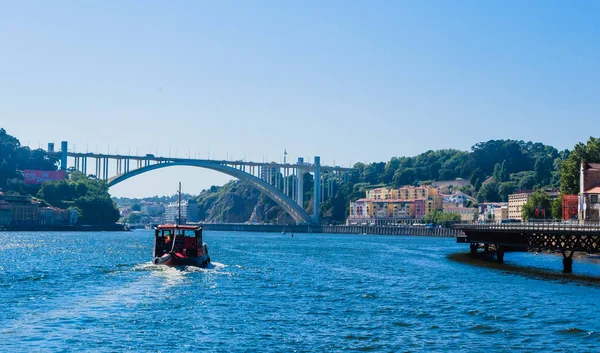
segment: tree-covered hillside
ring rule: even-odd
[[[21,146],[20,141],[16,138],[10,135],[2,128],[0,128],[0,190],[10,191],[23,194],[31,194],[35,195],[39,189],[39,185],[28,185],[24,184],[22,171],[28,169],[57,171],[57,159],[47,154],[44,150],[40,149],[32,150],[26,146]]]
[[[511,182],[516,183],[515,187],[529,189],[538,186],[558,186],[558,168],[563,160],[568,157],[568,151],[559,152],[553,147],[538,143],[509,140],[491,140],[477,144],[472,147],[470,152],[455,150],[446,150],[428,151],[413,157],[394,157],[389,161],[369,164],[357,163],[354,167],[359,169],[358,182],[368,183],[372,185],[382,184],[397,187],[405,185],[417,185],[424,182],[435,180],[452,180],[459,178],[469,180],[477,191],[486,180],[493,176],[496,183]]]
[[[460,190],[477,198],[478,202],[495,201],[507,201],[508,195],[518,190],[528,190],[540,188],[558,188],[560,179],[559,170],[571,154],[567,150],[559,152],[556,148],[539,143],[509,140],[492,140],[475,144],[469,152],[450,149],[425,152],[414,157],[394,157],[389,162],[357,163],[353,166],[358,170],[352,174],[349,182],[335,187],[332,197],[321,204],[320,213],[321,217],[332,222],[343,222],[348,215],[348,203],[365,196],[365,191],[370,188],[385,186],[392,187],[426,184],[436,180],[454,180],[458,178],[467,180],[472,184]],[[247,198],[245,188],[213,188],[203,191],[199,200],[211,213],[209,220],[219,222],[232,218],[231,214],[236,208],[233,200],[243,199],[247,203],[246,208],[254,207],[256,195]],[[305,174],[305,209],[312,214],[312,176]],[[265,221],[280,220],[283,212],[279,207],[274,206],[270,213],[264,217]],[[246,213],[239,212],[237,221],[244,220],[249,221]],[[577,155],[589,155],[582,152]]]
[[[119,217],[118,211],[108,192],[108,188],[105,182],[83,174],[75,170],[67,171],[68,179],[61,181],[50,181],[37,185],[24,183],[22,171],[27,169],[56,171],[59,161],[42,149],[31,150],[28,146],[21,146],[18,139],[6,133],[4,129],[0,128],[0,191],[16,194],[29,195],[40,200],[42,205],[49,205],[62,208],[73,208],[78,210],[80,224],[105,224],[114,223]]]
[[[86,175],[76,170],[71,170],[69,173],[69,178],[65,180],[47,182],[43,183],[37,197],[51,205],[66,209],[77,209],[82,224],[104,224],[115,223],[119,218],[119,213],[108,192],[108,187],[105,182]]]

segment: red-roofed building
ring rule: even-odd
[[[600,196],[600,163],[588,163],[583,160],[581,161],[580,180],[579,207],[578,208],[579,219],[589,221],[600,221],[600,204],[599,200]]]

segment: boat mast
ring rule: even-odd
[[[179,202],[178,211],[178,221],[177,225],[180,226],[181,222],[181,182],[179,182],[178,197],[178,204]]]

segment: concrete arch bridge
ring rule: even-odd
[[[112,186],[141,174],[164,168],[175,166],[183,166],[205,168],[229,175],[254,187],[269,197],[286,211],[298,224],[319,224],[319,203],[333,196],[333,189],[338,185],[347,181],[349,177],[348,173],[355,169],[336,166],[321,166],[319,156],[314,157],[313,163],[306,162],[301,158],[294,164],[287,163],[284,157],[284,163],[267,163],[240,161],[160,157],[150,154],[143,156],[111,154],[85,153],[68,152],[68,143],[63,140],[60,151],[55,151],[52,142],[48,147],[48,152],[59,156],[62,170],[72,167],[86,174],[95,172],[96,177],[105,181]],[[303,179],[305,172],[314,174],[313,183],[314,196],[313,215],[309,215],[303,207],[304,203],[304,188]],[[89,169],[88,164],[92,159],[93,163]]]

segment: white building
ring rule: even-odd
[[[177,223],[179,215],[179,202],[174,202],[166,205],[164,215],[165,219],[165,223]],[[181,223],[185,223],[188,218],[188,206],[187,201],[181,201]]]

